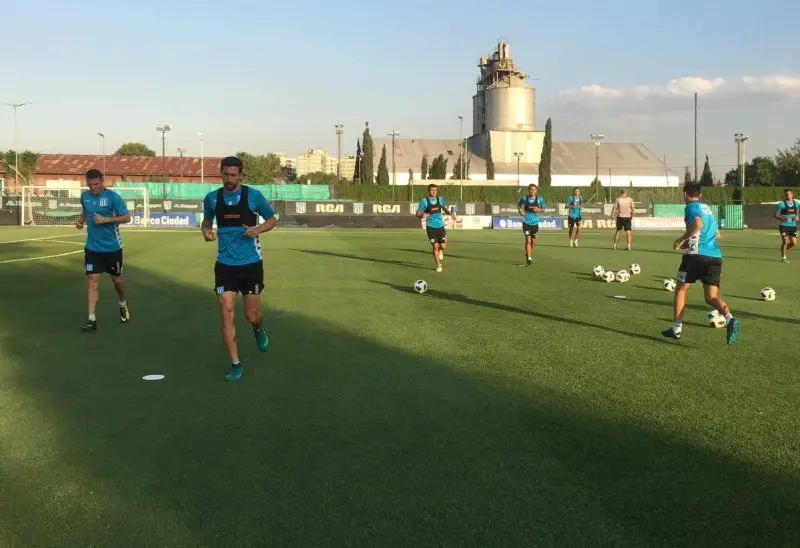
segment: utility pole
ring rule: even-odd
[[[596,151],[596,176],[595,178],[597,186],[597,191],[598,203],[600,196],[600,191],[599,168],[599,150],[601,143],[604,139],[604,135],[601,133],[596,133],[589,135],[594,142],[595,147]]]
[[[463,181],[465,177],[464,172],[464,162],[463,121],[463,116],[458,116],[460,122],[459,143],[460,150],[459,173],[460,195],[460,202],[463,202]]]
[[[183,182],[184,166],[184,154],[187,150],[183,148],[178,148],[177,151],[179,153],[180,157],[180,182]]]
[[[517,186],[519,187],[521,186],[520,171],[520,160],[524,153],[522,152],[515,152],[512,154],[516,157],[517,165]]]
[[[745,173],[746,169],[745,158],[745,141],[750,138],[741,133],[734,134],[735,140],[737,144],[737,149],[738,163],[740,175],[740,185],[743,189],[745,185]]]
[[[694,182],[697,183],[698,181],[698,158],[697,127],[697,120],[698,110],[697,106],[698,102],[698,95],[696,91],[694,94]]]
[[[337,140],[337,177],[340,182],[342,178],[341,165],[342,141],[343,131],[343,126],[344,125],[340,124],[335,125]]]
[[[198,135],[200,139],[200,170],[201,184],[205,183],[204,182],[204,137],[201,131]]]
[[[97,135],[101,137],[101,143],[102,165],[102,170],[105,178],[106,172],[106,163],[105,140],[105,135],[101,132],[97,132]]]
[[[13,110],[14,143],[15,159],[15,178],[17,182],[17,186],[19,187],[19,179],[21,175],[19,171],[19,157],[18,142],[17,119],[17,112],[18,108],[31,104],[31,100],[18,103],[12,103],[2,102],[2,104],[11,107]],[[31,184],[29,180],[27,184]]]
[[[393,188],[392,197],[393,201],[395,198],[396,176],[396,161],[395,163],[396,138],[399,134],[398,130],[393,130],[392,133],[386,135],[391,135],[392,139],[392,182]]]
[[[165,147],[166,133],[172,130],[170,124],[161,124],[156,126],[156,130],[161,133],[162,145],[162,170],[164,179],[162,183],[162,200],[166,200],[166,179],[168,175],[166,170]]]

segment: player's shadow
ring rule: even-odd
[[[342,258],[397,266],[419,269],[423,267],[421,264],[389,259],[383,259],[375,257],[367,257],[344,253],[339,253],[320,250],[298,249],[291,249],[289,250],[324,257]]]
[[[528,325],[509,322],[509,339],[450,346],[466,326],[432,316],[418,304],[402,324],[385,314],[403,306],[401,294],[388,290],[379,303],[373,295],[350,294],[351,309],[325,307],[325,294],[306,293],[288,265],[270,265],[264,318],[272,336],[268,353],[258,353],[237,302],[239,341],[246,374],[240,383],[223,382],[227,359],[219,341],[217,301],[211,287],[213,256],[201,260],[189,253],[169,268],[158,245],[147,252],[129,248],[128,278],[132,323],[120,326],[108,278],[102,280],[98,333],[81,334],[85,289],[79,259],[53,266],[44,262],[3,265],[0,275],[16,281],[0,305],[0,405],[2,409],[0,476],[0,541],[8,546],[491,545],[653,545],[792,545],[800,534],[797,474],[765,459],[758,466],[727,443],[713,444],[728,422],[665,423],[664,416],[683,414],[682,403],[661,398],[664,384],[644,382],[621,367],[606,367],[602,383],[581,373],[601,361],[619,361],[603,340],[577,354],[565,337],[564,356],[541,355]],[[561,323],[565,335],[574,322],[434,291],[430,296]],[[494,345],[517,345],[522,351],[516,364],[493,354]],[[145,373],[165,373],[166,380],[150,384],[140,379]],[[656,400],[664,407],[653,414],[646,408]]]
[[[800,319],[780,317],[771,316],[738,310],[734,310],[733,312],[737,318],[765,320],[785,323],[796,324],[800,325]],[[648,305],[673,307],[673,302],[671,298],[669,301],[658,301],[643,299],[628,298],[629,301]],[[707,312],[708,310],[708,305],[700,305],[687,303],[685,308]]]
[[[457,302],[468,305],[481,307],[533,317],[558,323],[590,328],[654,342],[661,344],[673,344],[662,338],[591,323],[571,318],[553,315],[530,309],[525,309],[504,304],[491,302],[473,298],[460,294],[429,289],[425,295],[451,302]],[[405,293],[411,291],[406,287],[393,284],[388,282],[371,280],[372,283],[383,285]]]
[[[520,262],[511,261],[509,260],[483,257],[468,256],[457,253],[451,253],[448,249],[444,253],[446,259],[447,257],[472,261],[507,264],[520,264]],[[419,254],[432,258],[432,250],[401,248],[395,248],[396,251]]]

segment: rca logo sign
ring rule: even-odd
[[[401,211],[399,204],[373,204],[372,207],[373,213],[394,214],[399,214]]]
[[[343,204],[321,203],[317,203],[315,209],[316,213],[344,213],[344,208]]]

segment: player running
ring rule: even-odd
[[[616,230],[614,240],[613,249],[616,251],[621,231],[626,231],[627,250],[631,252],[632,238],[632,221],[634,214],[635,205],[634,201],[628,194],[628,190],[623,188],[619,197],[615,200],[612,211],[612,218],[616,220]]]
[[[702,188],[699,184],[690,184],[684,188],[686,232],[673,243],[673,250],[685,249],[679,269],[678,276],[679,285],[675,292],[674,303],[674,323],[672,327],[662,332],[663,336],[680,340],[682,332],[682,319],[684,314],[688,290],[698,280],[703,283],[706,303],[714,308],[725,317],[727,328],[727,342],[730,346],[738,341],[740,326],[738,321],[733,316],[726,302],[720,297],[719,292],[723,255],[717,244],[717,240],[720,236],[716,220],[707,204],[700,200]]]
[[[778,205],[775,216],[780,222],[778,229],[782,237],[781,250],[781,262],[788,263],[786,255],[786,250],[794,248],[797,244],[797,229],[798,207],[798,201],[794,200],[792,190],[788,188],[784,190],[785,199]]]
[[[578,243],[581,233],[582,220],[581,211],[582,205],[584,201],[579,187],[575,187],[574,190],[573,195],[568,198],[566,202],[566,207],[568,210],[568,225],[569,231],[570,247],[579,247]],[[573,240],[573,231],[575,235]]]
[[[447,236],[442,211],[456,221],[456,214],[446,206],[445,200],[438,195],[438,187],[434,184],[428,184],[428,195],[421,200],[419,204],[416,216],[426,221],[426,232],[432,246],[432,250],[435,263],[435,268],[436,272],[442,272],[442,267],[443,253],[447,246]]]
[[[275,228],[277,220],[273,209],[259,190],[240,184],[243,168],[242,161],[236,157],[226,157],[220,162],[223,188],[208,193],[204,200],[204,217],[201,228],[205,241],[218,241],[218,254],[214,269],[215,282],[222,322],[222,338],[231,360],[231,368],[224,378],[229,381],[239,380],[243,375],[243,368],[238,353],[237,337],[234,319],[236,296],[241,291],[243,298],[245,319],[251,324],[258,348],[263,352],[267,351],[269,340],[262,323],[260,304],[260,295],[264,288],[264,278],[262,252],[258,236]],[[216,219],[217,235],[213,231],[213,224]],[[259,215],[266,221],[258,224]]]
[[[528,195],[521,198],[518,203],[519,212],[524,217],[523,224],[523,232],[525,236],[525,244],[526,262],[528,266],[533,265],[532,256],[535,245],[535,241],[539,228],[538,224],[539,222],[538,214],[544,211],[546,207],[546,203],[543,198],[538,196],[538,186],[531,183],[528,187]]]
[[[80,230],[86,225],[87,233],[84,254],[85,273],[88,281],[88,319],[81,329],[85,332],[93,332],[97,330],[96,306],[99,298],[99,285],[102,273],[109,274],[119,299],[119,316],[122,323],[129,322],[130,315],[126,299],[125,285],[122,277],[123,269],[123,245],[118,225],[130,222],[131,218],[125,202],[120,195],[104,186],[104,176],[98,169],[91,169],[85,173],[86,183],[89,189],[81,193],[82,212],[76,222],[76,228]]]

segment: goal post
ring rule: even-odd
[[[66,186],[23,186],[21,190],[20,211],[20,226],[63,226],[74,225],[82,211],[81,194],[88,189],[84,187]],[[126,227],[144,227],[149,225],[150,215],[150,209],[148,189],[144,187],[127,187],[123,189],[112,189],[122,197],[132,218]]]

